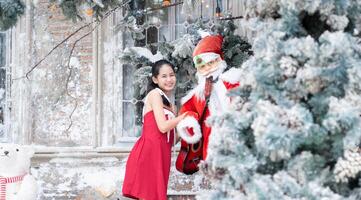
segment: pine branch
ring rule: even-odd
[[[224,18],[220,17],[219,20],[228,20],[241,19],[245,17],[241,16],[237,16],[235,17],[228,17]]]

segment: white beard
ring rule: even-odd
[[[212,90],[209,102],[209,108],[211,115],[212,115],[226,111],[230,102],[230,99],[226,96],[227,90],[221,79],[218,79],[214,84],[213,82]],[[204,94],[206,78],[213,76],[213,80],[214,80],[220,77],[220,76],[224,71],[227,67],[226,61],[221,60],[217,68],[218,69],[206,76],[204,76],[198,73],[196,74],[198,78],[198,84],[196,88],[196,93],[195,93],[200,99],[204,100]]]
[[[241,78],[247,75],[240,69],[236,68],[232,68],[224,72],[227,66],[226,62],[221,61],[216,71],[212,72],[209,76],[213,76],[214,79],[219,79],[213,84],[213,88],[211,94],[209,105],[209,109],[212,115],[216,115],[225,111],[227,111],[230,105],[230,98],[226,95],[228,90],[223,82],[226,82],[232,84],[239,84]],[[205,83],[207,76],[203,76],[197,73],[198,83],[196,87],[189,92],[186,96],[182,98],[181,103],[184,104],[194,96],[196,96],[198,100],[205,101],[204,93],[205,87]]]

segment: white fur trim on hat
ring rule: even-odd
[[[180,137],[189,144],[193,144],[199,142],[202,136],[202,135],[199,123],[198,122],[194,117],[185,117],[177,126],[177,130]],[[191,136],[189,133],[188,133],[187,128],[193,128],[193,132],[195,134]]]
[[[193,61],[196,66],[197,66],[197,59],[201,58],[202,59],[204,63],[208,63],[209,62],[218,59],[216,58],[220,58],[220,55],[216,53],[210,52],[206,52],[208,53],[202,53],[196,56],[194,56]]]
[[[204,38],[211,35],[210,33],[204,30],[200,29],[197,31],[198,33],[201,37],[202,38]]]

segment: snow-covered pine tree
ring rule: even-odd
[[[54,6],[59,6],[61,9],[64,15],[65,16],[69,19],[73,20],[75,22],[84,19],[86,16],[98,18],[99,19],[104,16],[104,14],[112,8],[114,8],[124,3],[125,2],[130,2],[132,1],[110,0],[49,0],[53,5]],[[134,1],[140,1],[138,0],[131,0]]]
[[[4,31],[10,28],[15,25],[17,21],[19,16],[21,16],[24,12],[25,6],[21,0],[0,0],[0,31]]]
[[[254,55],[242,65],[243,75],[239,78],[242,86],[228,95],[233,96],[232,108],[226,113],[213,117],[210,121],[214,130],[210,140],[208,158],[202,169],[214,187],[214,191],[201,194],[197,199],[352,199],[361,199],[361,154],[359,149],[361,138],[361,43],[360,36],[361,26],[361,2],[354,0],[329,0],[325,1],[287,0],[264,1],[260,0],[243,0],[246,9],[244,13],[246,18],[244,25],[257,32],[252,44]]]

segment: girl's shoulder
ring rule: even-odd
[[[147,98],[153,101],[154,100],[159,100],[163,99],[161,97],[161,92],[160,94],[159,89],[154,89],[150,91],[147,96],[149,97]]]
[[[156,89],[152,89],[148,94],[148,96],[161,96],[161,92],[160,94],[159,89],[155,88]]]

